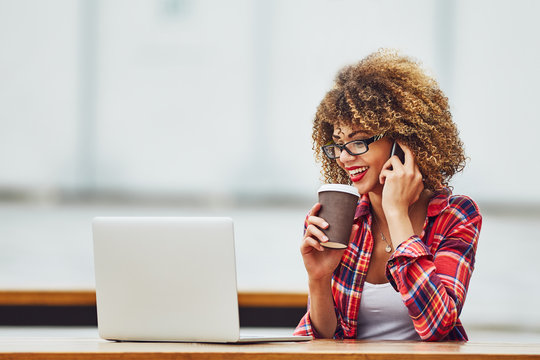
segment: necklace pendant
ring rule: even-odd
[[[388,254],[389,253],[392,251],[392,247],[391,246],[387,244],[385,248],[385,250]]]

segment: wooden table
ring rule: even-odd
[[[394,342],[341,341],[327,340],[317,340],[301,343],[266,343],[239,345],[187,343],[117,343],[91,338],[10,338],[2,337],[0,341],[0,359],[42,360],[55,359],[105,359],[109,360],[122,359],[188,359],[192,360],[231,359],[269,360],[290,359],[298,360],[309,359],[372,359],[425,359],[436,360],[465,359],[469,360],[522,359],[540,359],[540,344],[454,343]]]

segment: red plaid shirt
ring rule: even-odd
[[[449,189],[442,189],[433,196],[428,206],[427,215],[421,236],[412,236],[399,245],[387,264],[386,275],[393,287],[399,292],[413,322],[415,329],[422,339],[428,341],[450,340],[467,341],[467,336],[459,318],[473,270],[478,238],[481,228],[482,218],[474,201],[465,196],[451,196]],[[355,238],[345,251],[340,264],[334,272],[332,280],[332,289],[338,323],[334,338],[356,338],[361,297],[373,247],[373,238],[371,230],[372,217],[368,195],[363,195],[358,204],[354,220],[360,227]],[[319,336],[311,326],[309,304],[307,312],[295,330],[295,335],[306,335]]]

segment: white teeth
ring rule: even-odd
[[[367,167],[361,167],[350,171],[349,173],[353,176],[363,172],[367,170],[369,168]]]

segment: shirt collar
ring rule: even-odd
[[[442,187],[434,192],[434,193],[428,204],[427,215],[429,217],[436,216],[440,214],[442,210],[448,206],[451,193],[450,189],[446,187]],[[357,206],[355,214],[355,220],[359,218],[367,215],[370,211],[370,203],[368,194],[363,194],[360,199]]]
[[[367,194],[363,194],[360,199],[357,206],[355,214],[355,220],[359,218],[367,215],[370,211],[370,204],[369,197]]]
[[[451,195],[451,190],[446,187],[442,187],[435,191],[428,205],[427,214],[428,217],[437,216],[449,205],[449,199]]]

